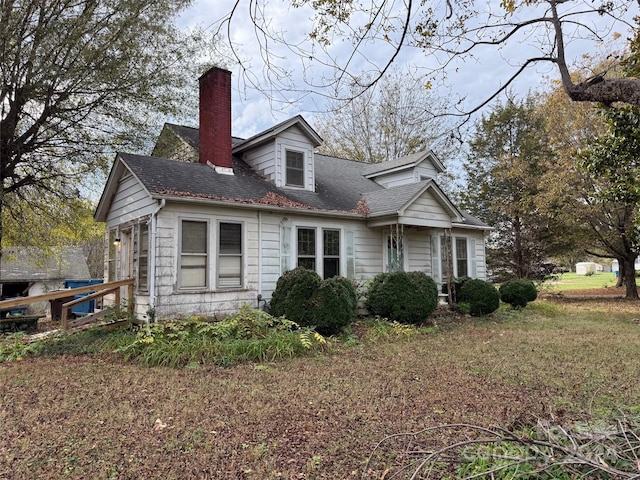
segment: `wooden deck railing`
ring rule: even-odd
[[[121,297],[120,288],[126,285],[127,289],[127,310],[129,314],[133,313],[133,289],[134,279],[127,279],[118,281],[99,284],[69,289],[58,290],[39,295],[24,297],[20,297],[8,300],[0,301],[0,310],[26,305],[34,303],[72,297],[78,294],[87,293],[91,294],[75,299],[71,300],[62,304],[61,321],[61,326],[65,329],[94,321],[105,316],[101,315],[87,316],[89,321],[73,322],[69,323],[69,313],[73,307],[110,294],[115,294],[115,298],[114,307],[116,311],[120,310]]]

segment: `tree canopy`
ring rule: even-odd
[[[200,60],[206,52],[205,38],[197,32],[182,33],[173,26],[175,16],[189,4],[188,0],[172,0],[164,2],[142,2],[135,0],[59,0],[45,1],[30,0],[22,2],[0,2],[0,161],[0,219],[3,205],[9,201],[23,205],[35,202],[44,207],[46,195],[55,194],[60,198],[75,198],[89,187],[96,174],[105,170],[114,151],[123,148],[139,151],[144,146],[151,128],[158,129],[158,115],[178,117],[189,104],[184,87],[195,83]],[[2,226],[0,222],[0,243],[2,239]]]
[[[487,265],[499,278],[531,278],[539,275],[544,261],[556,247],[553,234],[554,226],[551,218],[537,208],[536,199],[541,189],[540,180],[547,166],[553,160],[553,152],[547,147],[544,130],[544,120],[537,112],[533,97],[521,102],[508,101],[495,107],[490,114],[483,116],[476,126],[476,133],[470,144],[470,152],[464,166],[467,178],[467,186],[461,196],[464,208],[495,228],[489,238],[487,248]]]
[[[438,97],[434,91],[425,89],[422,85],[408,74],[395,71],[392,77],[385,78],[374,88],[357,97],[345,107],[336,102],[328,113],[318,116],[317,130],[324,142],[317,152],[370,163],[379,163],[433,148],[442,158],[446,157],[449,123],[446,118],[442,115],[446,108],[446,99]]]
[[[637,2],[626,0],[583,2],[576,0],[543,0],[535,2],[518,2],[511,0],[490,3],[468,0],[453,2],[374,0],[365,3],[352,0],[252,0],[234,0],[232,11],[217,24],[232,33],[236,25],[249,21],[254,25],[255,38],[265,69],[268,80],[279,93],[300,89],[292,73],[303,69],[308,89],[317,92],[328,88],[333,96],[346,99],[353,98],[353,87],[365,91],[387,72],[393,63],[400,60],[405,62],[412,54],[416,67],[421,69],[426,87],[435,85],[465,68],[465,63],[485,61],[484,68],[491,71],[493,84],[477,83],[487,90],[484,102],[461,113],[468,113],[478,109],[514,83],[515,79],[528,72],[540,78],[540,65],[548,65],[545,75],[554,70],[560,77],[565,90],[574,101],[621,102],[640,106],[640,81],[634,73],[626,78],[610,77],[607,71],[595,71],[583,81],[576,82],[572,76],[573,60],[633,30]],[[312,17],[312,23],[304,36],[299,34],[299,29],[282,28],[270,13],[288,5]],[[245,65],[240,49],[234,44],[237,59]],[[247,78],[257,86],[260,79]],[[291,68],[296,59],[299,68]]]

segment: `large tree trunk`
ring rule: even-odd
[[[625,298],[638,300],[639,298],[637,288],[635,273],[635,267],[634,265],[635,257],[631,260],[627,258],[624,264],[624,282],[626,289],[626,293]]]
[[[625,266],[626,262],[624,258],[617,258],[618,264],[618,275],[616,283],[616,287],[621,287],[624,285],[625,271]]]

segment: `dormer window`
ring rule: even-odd
[[[290,150],[286,150],[286,177],[285,184],[288,186],[301,187],[305,187],[304,178],[304,153]]]

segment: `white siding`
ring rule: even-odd
[[[245,153],[243,157],[246,163],[252,167],[252,169],[264,176],[274,183],[276,179],[276,161],[275,146],[274,142],[269,142]]]
[[[415,175],[416,181],[420,181],[425,178],[431,178],[436,179],[438,176],[438,171],[431,162],[428,158],[415,167]]]
[[[423,272],[428,275],[431,275],[431,255],[430,230],[424,229],[405,229],[405,254],[407,257],[407,267],[408,271],[418,271]]]
[[[304,175],[305,185],[304,189],[314,191],[315,187],[314,166],[314,158],[313,147],[308,138],[299,127],[294,126],[279,134],[276,139],[276,171],[275,182],[277,186],[284,187],[286,179],[285,174],[286,165],[285,158],[286,150],[288,149],[304,153],[305,162],[304,169]]]
[[[414,183],[417,181],[413,168],[404,170],[383,175],[376,177],[375,181],[381,185],[385,186],[387,188]]]
[[[193,315],[203,315],[219,318],[231,312],[236,312],[244,302],[257,308],[258,280],[258,220],[256,211],[237,209],[214,209],[204,206],[196,206],[190,207],[183,204],[176,206],[168,204],[158,215],[156,270],[151,272],[155,279],[157,296],[155,306],[159,319]],[[200,290],[181,290],[178,285],[178,274],[180,223],[182,219],[206,221],[209,223],[208,239],[208,269],[207,274],[208,288]],[[243,222],[243,262],[244,286],[236,289],[216,289],[217,255],[217,226],[220,221]]]
[[[411,168],[407,168],[403,170],[380,175],[375,178],[376,182],[388,188],[419,182],[429,178],[436,179],[438,175],[438,171],[428,158],[416,166]]]
[[[127,175],[120,179],[112,204],[106,219],[107,229],[123,223],[151,214],[157,205],[150,197],[137,180],[131,175]]]
[[[407,224],[434,227],[451,227],[451,217],[437,200],[433,196],[428,189],[408,207],[403,213],[401,217],[401,222]]]

